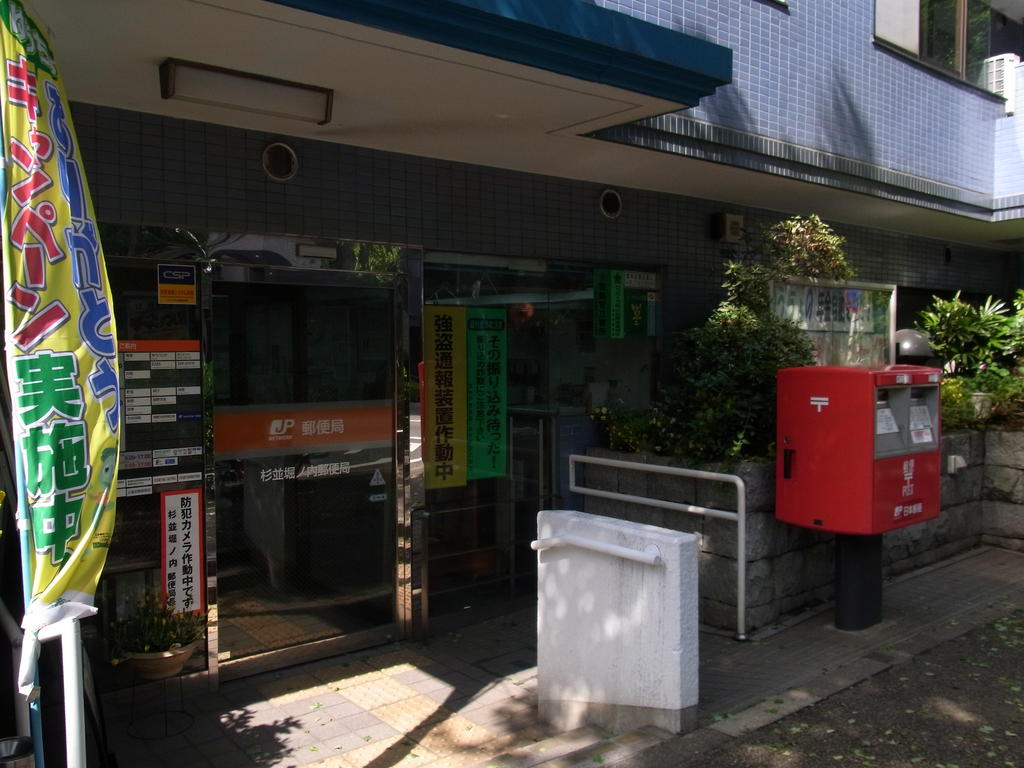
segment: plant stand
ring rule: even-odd
[[[157,681],[142,680],[136,676],[133,682],[129,721],[126,733],[133,738],[144,740],[156,740],[180,734],[187,730],[194,721],[194,716],[185,710],[181,675],[180,671],[173,676]],[[140,685],[145,688],[149,684],[161,686],[161,692],[156,711],[146,712],[140,715],[136,710],[136,690]],[[143,696],[143,700],[155,701],[154,696]],[[175,701],[175,687],[177,690]]]
[[[133,671],[133,678],[128,735],[136,739],[155,740],[180,734],[189,728],[194,721],[194,716],[185,710],[183,697],[182,670],[201,641],[197,640],[186,646],[171,651],[130,656],[125,660]],[[149,683],[162,686],[157,711],[152,711],[139,716],[136,710],[136,690],[140,685],[145,686]],[[176,702],[174,690],[175,686],[177,690]]]

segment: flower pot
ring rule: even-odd
[[[133,671],[138,678],[144,680],[160,680],[179,674],[202,641],[201,637],[188,644],[165,651],[127,654],[124,661]]]

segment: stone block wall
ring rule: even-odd
[[[984,434],[985,453],[982,539],[984,543],[1024,552],[1024,432],[990,431]]]
[[[884,537],[883,564],[886,576],[891,577],[937,562],[978,545],[981,540],[983,524],[983,489],[985,473],[985,433],[972,431],[950,433],[943,436],[941,493],[942,511],[939,517],[933,520],[887,533]],[[951,474],[946,471],[952,456],[961,456],[966,465]]]
[[[944,436],[942,466],[945,471],[950,455],[963,457],[964,467],[942,477],[942,514],[936,519],[884,535],[883,568],[888,578],[947,558],[984,542],[1024,550],[1024,434],[961,432]],[[706,466],[701,468],[740,476],[746,485],[747,631],[770,625],[782,616],[828,601],[833,597],[834,559],[832,534],[808,530],[777,521],[774,515],[774,464],[744,462],[728,466]],[[701,545],[699,585],[701,620],[706,625],[728,629],[736,628],[736,522],[732,521],[585,496],[586,512],[699,534]],[[730,484],[671,477],[632,470],[584,466],[582,484],[593,488],[731,511],[736,508],[734,487]],[[593,448],[589,455],[658,465],[685,466],[681,461],[648,454],[624,454]],[[996,445],[988,454],[1002,463],[986,465],[986,442]],[[1006,498],[994,499],[995,478],[999,478]]]

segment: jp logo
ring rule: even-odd
[[[287,435],[294,426],[295,422],[293,419],[273,419],[270,425],[269,432],[270,436],[282,436]]]

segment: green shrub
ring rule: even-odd
[[[1013,312],[1001,301],[989,296],[981,306],[974,306],[962,300],[958,291],[949,301],[934,296],[930,306],[920,314],[917,328],[928,335],[932,348],[943,363],[947,376],[942,385],[942,414],[944,429],[980,428],[990,424],[1001,427],[1018,429],[1024,426],[1024,380],[1021,376],[1021,357],[1024,350],[1024,290],[1018,289],[1013,300]],[[979,413],[972,396],[983,392],[991,396],[991,411]]]
[[[972,395],[974,390],[966,378],[950,377],[943,380],[941,386],[941,408],[942,428],[946,431],[962,429],[975,429],[981,426],[981,421],[978,417]]]
[[[994,399],[991,421],[996,424],[1006,428],[1019,429],[1024,428],[1024,379],[1020,376],[1006,376],[1000,380],[993,392]]]
[[[703,461],[771,456],[775,439],[776,373],[779,368],[806,365],[812,362],[812,348],[807,336],[792,323],[767,314],[761,316],[747,308],[724,303],[714,312],[707,325],[675,334],[673,354],[673,384],[665,389],[652,415],[654,449],[663,453],[691,456]]]
[[[954,376],[972,376],[990,368],[1014,365],[1019,335],[1017,328],[1022,324],[1010,312],[1005,303],[989,296],[982,306],[976,307],[961,299],[959,290],[950,300],[933,297],[930,307],[920,313],[917,328],[927,336],[934,352],[943,362],[947,373]]]
[[[625,409],[613,406],[602,406],[593,410],[589,415],[591,419],[598,427],[604,438],[605,445],[612,450],[628,452],[636,452],[650,448],[652,436],[652,413],[648,410]]]
[[[698,461],[712,461],[770,457],[774,451],[776,404],[776,375],[779,368],[809,365],[814,361],[809,337],[792,322],[773,316],[770,307],[770,283],[790,277],[811,277],[843,282],[855,274],[843,255],[843,239],[816,216],[790,218],[764,229],[724,266],[726,297],[703,326],[673,334],[671,376],[650,411],[627,411],[611,407],[599,407],[589,415],[602,429],[609,448],[628,451],[652,450],[660,454],[685,456]]]
[[[1024,425],[1024,378],[1011,374],[1004,369],[991,369],[972,377],[946,377],[941,384],[942,405],[942,422],[944,430],[977,429],[991,425],[1002,428],[1021,429]],[[991,407],[987,413],[979,413],[974,399],[980,392],[991,398]]]
[[[833,232],[831,228],[817,216],[813,214],[805,218],[797,216],[779,222],[767,229],[763,237],[764,249],[771,259],[774,266],[782,276],[819,278],[842,282],[852,279],[855,275],[853,267],[847,262],[843,248],[846,240]]]
[[[852,279],[856,270],[847,262],[843,248],[845,239],[834,233],[830,226],[815,215],[805,217],[795,216],[760,230],[757,235],[749,239],[740,251],[732,253],[725,266],[726,303],[748,308],[757,314],[770,313],[770,283],[791,278],[813,278],[842,282]]]
[[[674,335],[671,378],[653,409],[651,435],[654,451],[687,456],[703,461],[728,460],[771,456],[774,451],[776,412],[776,372],[781,368],[807,365],[813,363],[812,346],[807,335],[794,324],[773,315],[770,308],[770,283],[792,277],[811,277],[843,282],[855,275],[843,252],[844,240],[816,216],[792,217],[761,231],[759,238],[747,244],[747,251],[726,263],[726,297],[703,326]]]

